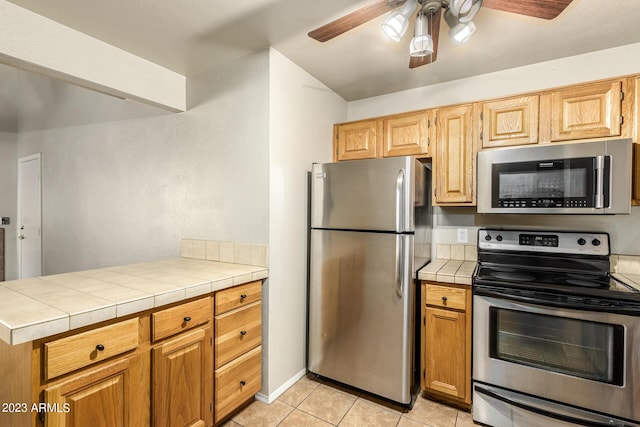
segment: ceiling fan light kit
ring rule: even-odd
[[[414,36],[410,43],[409,52],[411,57],[421,57],[429,55],[433,53],[433,42],[432,38],[428,32],[428,26],[427,17],[421,11],[416,19]]]
[[[411,41],[409,49],[411,57],[409,67],[413,68],[435,62],[437,57],[440,22],[440,16],[443,15],[449,29],[449,36],[454,46],[466,42],[477,29],[472,21],[481,7],[549,20],[556,18],[573,0],[378,0],[374,3],[348,14],[310,32],[309,36],[321,42],[325,42],[386,13],[391,12],[382,25],[383,32],[394,41],[400,41],[408,29],[410,21],[418,8],[414,36]],[[425,17],[429,16],[428,27]]]
[[[394,11],[387,17],[382,25],[383,32],[393,41],[399,41],[406,32],[408,28],[410,19],[417,7],[417,3],[416,0],[407,0],[400,11]],[[393,3],[389,3],[389,7],[392,7]]]

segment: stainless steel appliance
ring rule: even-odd
[[[308,323],[308,368],[311,373],[355,387],[405,405],[412,405],[419,387],[416,342],[416,308],[418,287],[415,282],[416,271],[429,261],[431,228],[430,183],[430,170],[411,156],[371,160],[361,160],[312,165],[311,185],[310,276]]]
[[[629,214],[631,209],[631,180],[632,150],[631,139],[594,142],[487,150],[478,153],[478,213],[557,214]]]
[[[517,426],[640,426],[640,290],[611,278],[609,264],[609,236],[605,233],[552,232],[481,229],[478,235],[478,267],[473,279],[473,420],[496,427]]]

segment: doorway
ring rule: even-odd
[[[18,277],[21,279],[42,276],[42,240],[41,231],[42,227],[41,190],[41,157],[39,153],[18,159],[18,219],[17,223],[18,247]]]

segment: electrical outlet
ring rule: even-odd
[[[462,229],[457,229],[457,243],[461,243],[465,244],[468,243],[468,230],[465,228],[460,228]]]
[[[1,217],[1,224],[4,225],[9,225],[10,223],[10,217]]]

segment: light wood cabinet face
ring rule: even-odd
[[[475,204],[475,172],[473,128],[473,105],[464,105],[436,110],[437,141],[434,168],[435,181],[434,192],[434,204],[442,205],[453,204],[462,204],[471,205]]]
[[[205,328],[192,331],[181,335],[152,350],[153,381],[152,386],[152,403],[153,425],[157,427],[210,425],[212,418],[212,387],[213,369],[212,352],[210,340],[211,328]]]
[[[334,130],[334,134],[336,151],[336,161],[347,160],[375,158],[377,153],[377,120],[366,120],[358,122],[336,125]]]
[[[538,143],[539,97],[535,95],[487,102],[482,105],[482,148],[488,148],[518,145],[534,144]]]
[[[383,156],[386,157],[410,155],[421,155],[428,154],[430,141],[429,136],[430,112],[426,111],[396,115],[382,120],[383,134]]]
[[[466,344],[466,314],[455,311],[426,307],[426,318],[425,336],[426,344],[426,387],[441,393],[457,398],[464,399],[467,391],[467,383],[469,379],[466,373],[466,349],[460,347]]]
[[[253,397],[261,389],[261,345],[234,360],[215,372],[215,379],[216,383],[215,392],[215,398],[216,412],[215,421],[217,423],[232,412],[240,405]]]
[[[551,95],[551,141],[562,141],[602,137],[619,136],[621,132],[621,105],[622,81],[597,83],[554,91]]]
[[[98,369],[90,370],[58,385],[45,389],[45,402],[58,410],[45,413],[46,427],[83,427],[87,426],[108,427],[135,427],[132,411],[137,410],[133,405],[135,396],[138,392],[136,382],[132,380],[130,358],[125,358]]]
[[[633,151],[632,187],[632,205],[640,205],[640,77],[636,77],[633,81],[632,88],[632,116],[633,126],[632,131]]]

